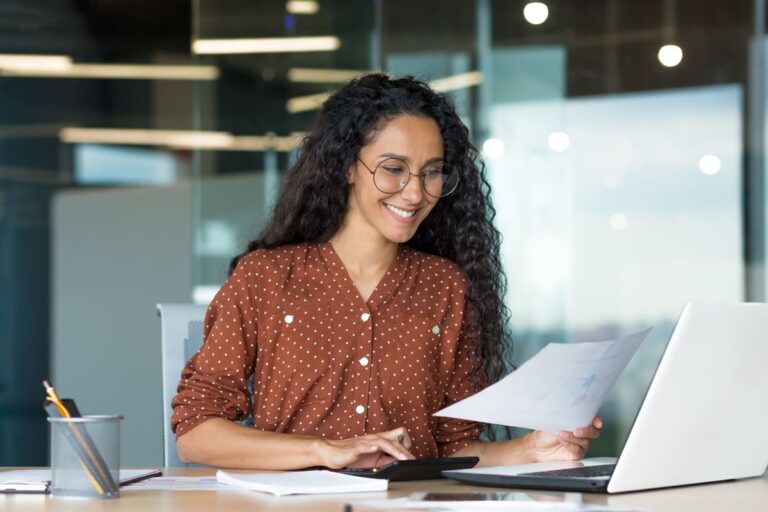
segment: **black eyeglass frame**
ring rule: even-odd
[[[374,186],[381,192],[389,194],[394,194],[403,190],[409,184],[412,175],[420,179],[422,190],[431,197],[440,199],[447,196],[455,192],[460,181],[460,176],[457,171],[453,170],[456,172],[456,182],[451,190],[438,196],[433,195],[427,190],[425,180],[425,174],[418,172],[414,173],[410,172],[410,168],[406,162],[398,158],[390,157],[377,164],[374,170],[371,170],[362,160],[359,156],[355,156],[356,160],[362,164],[365,168],[373,177]],[[375,175],[382,163],[388,160],[397,160],[403,163],[408,169],[408,179],[402,185],[400,189],[392,192],[383,190],[376,184]]]

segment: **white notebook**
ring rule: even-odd
[[[294,494],[324,494],[386,491],[388,487],[388,480],[352,476],[325,470],[318,470],[279,472],[240,473],[218,470],[216,476],[219,482],[252,490],[270,493],[279,496]]]

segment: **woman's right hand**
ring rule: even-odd
[[[364,467],[378,467],[396,460],[416,459],[409,451],[411,444],[411,440],[405,428],[400,427],[389,431],[346,439],[336,440],[320,439],[319,456],[323,466],[333,469]]]

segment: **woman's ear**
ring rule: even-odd
[[[353,162],[347,172],[347,182],[349,185],[353,185],[355,180],[356,172],[356,166],[354,162]]]

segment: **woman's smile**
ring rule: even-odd
[[[402,208],[386,203],[384,205],[389,214],[398,222],[407,223],[413,222],[416,218],[416,214],[418,211],[418,209],[408,208]]]

